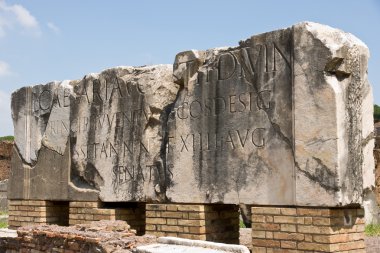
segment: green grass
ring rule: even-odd
[[[240,222],[239,227],[242,228],[246,228],[246,227],[243,221],[241,219]]]
[[[366,225],[365,230],[365,234],[368,236],[380,236],[380,224],[368,224],[370,225]]]
[[[7,222],[0,221],[0,228],[7,228],[8,226]]]
[[[2,136],[4,137],[0,137],[0,141],[14,141],[14,136]]]
[[[0,228],[6,228],[8,227],[8,223],[7,220],[2,219],[1,221],[0,219]],[[8,212],[6,211],[0,211],[0,215],[8,215]]]

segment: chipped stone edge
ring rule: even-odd
[[[332,60],[342,57],[342,48],[346,47],[351,49],[355,47],[360,51],[361,55],[365,55],[369,59],[369,50],[365,43],[354,35],[337,28],[326,25],[307,21],[294,24],[292,27],[303,29],[306,31],[310,32],[314,39],[319,40],[332,55]],[[365,156],[358,170],[363,174],[357,178],[362,189],[356,192],[361,195],[356,199],[352,197],[348,199],[344,197],[344,192],[342,192],[342,183],[339,184],[339,191],[335,193],[335,206],[344,206],[356,203],[360,203],[363,207],[366,191],[374,187],[373,175],[369,172],[373,170],[373,159],[366,157],[363,150],[373,145],[373,140],[371,140],[362,143],[363,149],[359,155]],[[347,144],[348,140],[346,140],[341,135],[338,139],[338,149],[337,147],[338,157],[345,154],[344,148]],[[334,83],[329,76],[325,74],[326,82],[335,92],[336,97],[341,92],[340,87],[338,82]],[[344,134],[349,130],[339,117],[337,120],[337,130],[345,131],[339,134]],[[339,77],[338,74],[342,74],[346,75],[351,73],[344,67],[339,68],[330,73]],[[363,140],[367,140],[373,130],[369,129],[365,129],[365,122],[360,123],[363,130],[366,130],[364,136],[360,136]],[[345,180],[346,169],[343,174],[341,169],[337,169],[338,175],[337,179],[341,182]],[[363,107],[359,113],[361,118],[368,115],[372,116],[374,114],[363,111]],[[371,88],[366,73],[362,77],[365,83],[362,85],[368,85],[370,90]],[[363,104],[372,98],[371,94],[366,93],[366,96],[370,96],[370,98],[366,97],[363,98]],[[343,111],[339,112],[343,115],[347,112],[348,108],[335,108]],[[344,163],[338,162],[338,167],[345,168],[346,166]],[[325,72],[329,72],[326,64]],[[344,124],[344,127],[340,129],[339,124],[341,128]],[[337,110],[336,114],[339,114]],[[346,102],[342,100],[341,102]]]

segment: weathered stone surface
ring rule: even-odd
[[[66,200],[70,199],[69,194],[70,152],[69,146],[67,145],[62,155],[59,153],[44,146],[40,148],[37,161],[33,166],[24,163],[17,151],[14,147],[14,153],[12,157],[12,169],[10,172],[8,195],[8,199],[26,199],[49,200]],[[97,199],[97,196],[91,199]],[[82,196],[83,199],[86,196]]]
[[[240,245],[227,244],[211,242],[196,240],[185,239],[173,237],[160,237],[158,240],[159,244],[155,244],[140,246],[136,248],[136,253],[159,253],[170,252],[177,253],[175,252],[188,253],[194,252],[205,253],[207,252],[212,253],[226,253],[230,252],[239,253],[248,253],[250,252],[248,248],[244,246]]]
[[[286,29],[254,36],[233,48],[220,48],[204,51],[190,51],[177,54],[174,71],[175,80],[182,87],[168,123],[169,127],[169,147],[167,164],[171,165],[173,178],[167,193],[169,199],[176,202],[210,202],[291,205],[336,206],[362,202],[363,188],[371,189],[373,185],[373,157],[370,152],[373,148],[372,100],[371,89],[367,79],[367,69],[368,49],[362,42],[352,35],[327,26],[305,22]]]
[[[172,65],[158,65],[154,66],[137,68],[123,67],[106,70],[99,74],[89,74],[74,87],[74,96],[71,107],[71,147],[72,153],[71,180],[78,187],[98,190],[102,201],[120,201],[156,199],[164,192],[166,179],[164,146],[166,114],[176,97],[178,86],[172,82]]]
[[[31,87],[25,87],[15,91],[12,95],[12,114],[15,132],[15,144],[13,149],[11,174],[9,182],[9,199],[50,199],[63,200],[68,199],[68,188],[70,164],[69,144],[70,118],[70,98],[75,81],[65,81],[61,82],[54,82],[43,85],[38,85]]]
[[[371,188],[374,184],[374,177],[373,173],[374,163],[372,152],[374,145],[372,138],[373,126],[373,102],[371,89],[367,77],[367,62],[369,55],[368,49],[363,42],[352,35],[330,27],[312,23],[303,23],[294,26],[294,114],[296,177],[296,204],[303,205],[345,205],[353,203],[361,203],[364,188]]]
[[[38,154],[42,145],[43,145],[61,154],[63,153],[67,142],[67,138],[69,134],[69,119],[70,97],[72,86],[68,80],[63,82],[52,82],[45,85],[38,85],[31,87],[24,87],[16,91],[12,95],[12,116],[14,124],[15,144],[22,160],[27,164],[33,165],[37,162]]]
[[[164,146],[166,116],[168,109],[175,100],[179,85],[172,83],[172,65],[159,65],[147,67],[119,67],[106,70],[98,74],[87,75],[82,80],[58,82],[22,88],[12,95],[12,106],[15,131],[15,153],[10,188],[10,199],[97,200],[99,196],[102,201],[125,201],[164,198],[164,192],[166,179],[165,166],[165,151]]]
[[[374,185],[372,93],[367,78],[368,49],[361,41],[352,35],[330,27],[307,22],[284,29],[253,36],[234,47],[182,52],[176,56],[173,71],[171,64],[143,67],[117,67],[95,74],[86,75],[82,80],[58,82],[22,88],[12,95],[12,110],[15,129],[15,143],[12,176],[10,180],[11,199],[81,200],[113,202],[122,201],[167,201],[187,203],[209,203],[277,205],[332,206],[373,203],[374,197],[372,190]]]
[[[7,188],[8,190],[8,179],[6,180],[0,181],[0,211],[7,211],[8,209]]]
[[[173,166],[173,184],[168,190],[167,194],[170,200],[189,202],[258,203],[288,204],[293,203],[295,183],[293,178],[294,164],[292,145],[293,136],[292,115],[292,69],[291,65],[292,39],[291,28],[251,37],[235,48],[220,48],[203,52],[193,51],[177,54],[174,73],[177,82],[183,86],[169,121],[169,141],[168,164]],[[188,192],[194,192],[189,196]]]

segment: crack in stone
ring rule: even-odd
[[[257,76],[254,71],[250,71],[248,66],[245,63],[241,54],[241,49],[234,54],[238,60],[238,61],[243,69],[244,69],[244,73],[248,75],[249,80],[247,80],[252,86],[258,98],[262,105],[266,104],[265,103],[263,97],[260,95],[259,90],[257,86]],[[285,141],[292,151],[294,158],[294,154],[292,142],[289,139],[281,130],[281,128],[277,123],[273,122],[270,116],[267,108],[262,108],[262,109],[265,113],[272,127],[275,131],[280,137],[282,139]]]
[[[313,141],[307,143],[306,146],[311,146],[316,144],[320,144],[330,141],[334,141],[338,139],[339,138],[329,138],[325,139],[317,139]]]
[[[46,149],[55,153],[61,156],[65,156],[62,154],[61,154],[57,151],[49,147],[43,143],[41,143],[41,146],[40,151],[42,147],[46,148]],[[67,143],[66,141],[65,149],[66,149]]]
[[[327,180],[330,178],[334,178],[337,176],[336,174],[331,172],[327,166],[321,161],[321,159],[315,157],[311,157],[318,163],[318,165],[322,167],[320,169],[316,168],[316,176],[314,173],[314,175],[308,171],[301,169],[298,163],[296,161],[295,164],[296,168],[312,181],[316,183],[322,187],[322,188],[331,193],[334,193],[339,191],[339,187],[335,185],[337,183],[335,182],[328,182],[332,180]],[[308,161],[306,167],[308,168]]]
[[[17,153],[23,164],[30,166],[31,168],[34,167],[37,162],[38,161],[34,161],[34,163],[31,163],[27,162],[21,154],[19,149],[17,145],[16,144],[15,142],[14,147],[15,148]]]
[[[170,175],[169,169],[167,163],[167,153],[169,141],[169,137],[168,124],[171,112],[172,111],[177,100],[181,89],[179,89],[177,93],[176,99],[170,104],[163,108],[163,110],[161,114],[160,119],[162,122],[162,133],[163,135],[159,153],[160,161],[155,161],[155,164],[159,165],[160,164],[161,165],[156,167],[161,169],[159,179],[161,179],[159,183],[160,187],[160,195],[162,199],[167,200],[168,200],[166,193],[167,188],[171,186],[172,184],[171,180],[170,179]]]

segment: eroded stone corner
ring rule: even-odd
[[[293,26],[294,36],[294,56],[295,124],[295,147],[297,170],[297,204],[306,205],[325,205],[336,206],[362,203],[364,184],[363,179],[369,181],[372,173],[365,173],[373,167],[373,158],[367,150],[374,146],[371,137],[373,126],[373,120],[371,112],[367,109],[372,107],[371,89],[367,79],[368,48],[361,41],[351,34],[323,25],[309,22],[305,22]],[[309,192],[309,194],[303,194],[299,192]],[[363,177],[364,173],[369,175]]]
[[[12,95],[12,117],[14,125],[15,135],[15,144],[24,162],[33,166],[37,161],[39,151],[42,145],[61,154],[63,153],[66,145],[69,133],[69,116],[70,98],[72,91],[72,86],[68,80],[61,82],[51,82],[43,85],[39,85],[24,87],[16,91]]]
[[[70,129],[69,112],[70,102],[70,98],[72,91],[72,83],[69,81],[51,82],[44,85],[38,85],[22,88],[16,91],[12,95],[12,116],[14,124],[15,133],[14,157],[12,163],[14,172],[11,176],[10,185],[10,189],[16,189],[18,184],[20,189],[11,194],[11,197],[29,199],[47,199],[51,198],[64,199],[68,196],[65,192],[68,176],[68,172],[69,168],[66,162],[69,156],[68,151],[68,140]],[[62,187],[57,191],[56,187]],[[55,181],[59,181],[58,185]]]

